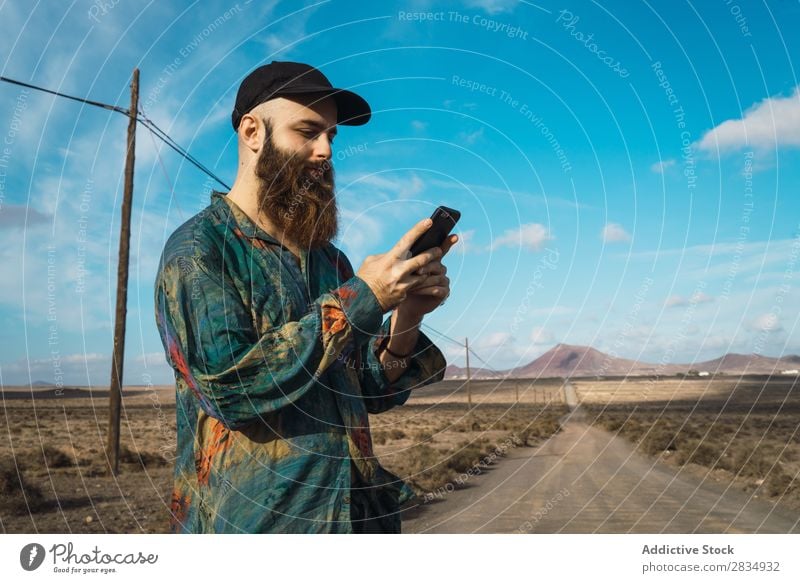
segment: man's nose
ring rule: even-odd
[[[315,160],[321,161],[330,159],[332,155],[332,144],[327,134],[321,133],[314,141],[312,155]]]

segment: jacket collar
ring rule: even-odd
[[[249,216],[237,205],[227,197],[228,193],[212,190],[211,197],[211,205],[219,209],[223,214],[224,220],[229,227],[232,227],[231,222],[235,222],[242,234],[249,238],[257,238],[277,245],[281,245],[279,241],[265,231],[251,220]]]

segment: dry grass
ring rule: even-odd
[[[455,481],[458,476],[480,464],[490,464],[514,447],[534,446],[559,430],[557,419],[568,412],[562,405],[503,404],[495,403],[477,405],[469,412],[466,403],[448,402],[434,405],[413,403],[371,418],[376,453],[384,466],[410,483],[420,496]]]
[[[623,411],[608,409],[595,411],[595,423],[635,443],[642,452],[661,457],[665,462],[679,466],[693,464],[714,472],[717,479],[726,479],[739,485],[748,491],[774,499],[795,508],[800,508],[800,429],[796,416],[783,411],[728,412],[724,408],[682,409],[673,407],[658,411],[650,410],[633,410]]]

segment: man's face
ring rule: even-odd
[[[286,100],[272,114],[270,119],[264,119],[265,139],[257,160],[254,172],[259,181],[258,197],[259,209],[297,245],[309,249],[324,246],[336,236],[338,229],[338,210],[335,199],[331,144],[336,131],[336,104],[329,98],[314,104],[313,99],[303,96],[302,100]]]

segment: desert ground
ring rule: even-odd
[[[800,389],[795,379],[721,377],[704,379],[561,379],[474,381],[447,381],[415,391],[406,405],[370,418],[375,451],[382,464],[408,481],[419,495],[404,513],[404,532],[795,532],[800,516],[800,416]],[[7,533],[158,533],[167,531],[175,425],[174,386],[125,387],[121,428],[123,457],[119,476],[107,476],[103,452],[108,421],[108,391],[66,387],[59,396],[52,388],[5,387],[2,393],[4,413],[0,420],[0,529]],[[653,507],[667,508],[659,514],[651,512]]]

